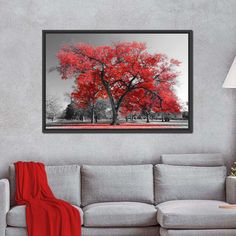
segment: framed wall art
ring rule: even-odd
[[[191,30],[101,30],[43,30],[43,132],[52,133],[61,132],[142,132],[177,133],[191,133],[193,129],[193,88],[193,34]]]

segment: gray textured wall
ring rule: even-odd
[[[49,1],[45,0],[38,1],[26,0],[22,1],[16,0],[8,1],[0,0],[0,44],[1,48],[0,63],[0,177],[6,176],[8,165],[17,160],[32,160],[43,161],[48,164],[58,163],[142,163],[155,162],[162,153],[179,153],[222,152],[228,164],[234,159],[236,152],[236,90],[228,89],[222,89],[222,83],[236,53],[236,0],[230,0],[116,0],[66,0]],[[194,29],[194,134],[43,134],[41,124],[41,64],[41,29]]]

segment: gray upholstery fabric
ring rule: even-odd
[[[201,200],[179,200],[177,201],[171,201],[159,204],[157,207],[158,212],[157,217],[159,223],[163,228],[176,229],[227,229],[236,228],[236,213],[235,209],[223,209],[218,207],[227,203],[221,201]]]
[[[236,229],[219,229],[201,230],[168,230],[161,228],[160,231],[160,235],[163,236],[235,236],[236,234]]]
[[[16,187],[15,172],[15,168],[14,164],[13,164],[9,166],[9,173],[10,189],[10,202],[11,206],[14,205],[15,205],[15,197]]]
[[[93,166],[85,165],[81,167],[82,181],[82,205],[85,206],[89,204],[101,202],[112,202],[127,201],[140,202],[153,203],[153,165],[137,165],[115,166]]]
[[[90,227],[119,227],[150,226],[157,225],[157,221],[156,216],[157,212],[155,206],[144,203],[128,202],[111,202],[107,203],[97,203],[89,205],[83,208],[84,214],[84,225]]]
[[[9,181],[6,179],[1,179],[0,182],[0,236],[5,236],[6,222],[6,213],[8,212],[10,205],[10,196]]]
[[[161,156],[161,163],[164,164],[172,165],[189,166],[203,166],[221,166],[225,165],[224,162],[224,158],[223,160],[222,154],[217,153],[213,154],[204,153],[200,154],[165,154]]]
[[[88,228],[82,227],[82,236],[159,236],[159,227],[147,227],[127,228]],[[25,228],[21,228],[7,227],[6,232],[6,236],[29,236],[27,235],[27,231]]]
[[[81,195],[80,174],[80,166],[74,165],[66,165],[64,166],[46,166],[46,171],[48,179],[49,184],[54,194],[57,198],[62,199],[69,202],[69,203],[74,204],[80,206],[81,202]],[[14,165],[11,165],[9,169],[9,174],[11,193],[11,205],[15,204],[14,198],[15,194],[15,170]]]
[[[28,236],[26,228],[11,227],[7,227],[6,230],[6,236]]]
[[[225,166],[215,167],[204,167],[182,166],[176,166],[161,164],[159,164],[154,167],[155,189],[155,202],[159,203],[172,200],[197,199],[202,200],[225,200],[225,190],[226,168]]]
[[[26,218],[25,209],[25,205],[21,205],[23,206],[16,206],[10,209],[10,210],[7,214],[7,224],[8,226],[19,227],[26,227]],[[81,220],[81,224],[83,224],[83,213],[82,209],[77,206],[74,205],[75,208],[80,212]]]
[[[228,176],[226,180],[226,201],[231,204],[236,204],[236,177],[232,176]]]
[[[82,228],[82,235],[85,236],[159,236],[159,227],[155,226],[157,227],[149,227],[123,228],[85,228],[87,227]]]

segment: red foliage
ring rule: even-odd
[[[106,94],[104,90],[100,80],[97,75],[97,74],[92,71],[89,72],[83,75],[83,73],[78,76],[76,80],[76,88],[74,92],[72,92],[71,96],[78,106],[80,108],[85,108],[90,106],[94,106],[98,98],[106,98]]]
[[[175,70],[175,66],[179,66],[180,62],[174,59],[169,59],[166,55],[160,54],[151,54],[147,52],[145,43],[136,42],[125,42],[115,44],[111,46],[100,46],[96,47],[86,44],[80,44],[65,46],[60,50],[57,56],[60,63],[60,71],[62,79],[75,78],[77,87],[75,92],[71,93],[73,97],[80,101],[80,107],[86,106],[91,103],[95,103],[98,98],[109,98],[113,114],[113,119],[112,124],[116,124],[118,114],[122,109],[122,113],[133,112],[137,112],[144,109],[156,112],[180,112],[178,101],[172,88],[175,83],[178,74]]]

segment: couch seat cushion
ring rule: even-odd
[[[122,227],[143,226],[150,226],[157,225],[156,215],[156,211],[155,206],[144,203],[128,202],[109,202],[105,203],[95,203],[87,206],[83,208],[84,214],[84,225],[88,227]]]
[[[194,230],[188,229],[165,229],[161,228],[160,231],[160,235],[163,236],[235,236],[236,234],[236,229],[192,229]]]
[[[163,228],[180,229],[223,229],[236,228],[236,209],[225,209],[219,208],[219,205],[226,205],[227,203],[221,201],[207,200],[176,200],[163,203],[157,205],[157,219],[159,223]]]
[[[26,227],[26,222],[25,205],[21,205],[23,206],[16,206],[12,207],[8,213],[7,214],[7,225],[15,227]],[[82,209],[77,206],[73,205],[80,213],[81,219],[81,224],[83,224],[83,213]]]
[[[115,228],[94,228],[82,227],[82,236],[159,236],[159,228],[158,226],[154,226],[152,227],[139,227]],[[6,235],[4,236],[27,236],[27,232],[26,228],[12,227],[7,227],[6,230]],[[222,235],[213,235],[216,236],[224,236]],[[231,235],[223,235],[226,236],[233,236]]]

